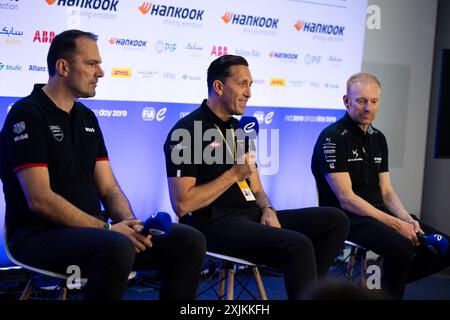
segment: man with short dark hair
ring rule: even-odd
[[[94,96],[98,79],[104,75],[95,35],[77,30],[67,30],[53,38],[48,55],[48,68],[50,76],[47,85],[37,84],[31,94],[15,103],[7,117],[0,136],[0,171],[6,202],[6,223],[10,250],[16,259],[25,264],[59,273],[65,274],[69,266],[76,265],[81,269],[81,278],[87,278],[86,299],[121,299],[131,270],[159,269],[163,279],[160,295],[161,299],[194,299],[200,275],[205,249],[204,238],[196,229],[176,224],[169,235],[163,238],[154,238],[140,234],[142,223],[136,220],[128,202],[114,178],[100,127],[94,113],[76,100]],[[102,215],[99,198],[108,213],[108,218]],[[109,217],[115,224],[106,222]]]
[[[209,94],[200,107],[179,121],[168,135],[164,147],[169,188],[172,205],[181,222],[197,227],[206,237],[208,250],[218,253],[245,259],[257,263],[277,268],[284,273],[288,299],[300,299],[306,287],[327,273],[347,234],[348,222],[345,216],[340,210],[333,208],[313,208],[293,210],[275,211],[263,189],[255,162],[255,151],[244,152],[240,158],[235,137],[239,122],[231,116],[244,114],[247,102],[251,95],[252,79],[247,61],[241,56],[225,55],[213,61],[208,69],[207,80]]]
[[[406,283],[420,279],[439,271],[450,265],[450,251],[443,255],[434,254],[419,244],[418,234],[443,234],[424,224],[406,210],[393,188],[389,175],[387,142],[383,133],[372,126],[377,114],[381,97],[381,83],[373,74],[361,72],[351,76],[347,82],[347,92],[343,99],[347,112],[340,120],[324,129],[319,136],[314,149],[311,167],[316,180],[319,194],[319,206],[334,206],[345,211],[350,219],[350,231],[347,239],[359,244],[383,257],[383,269],[382,288],[391,298],[402,298]]]

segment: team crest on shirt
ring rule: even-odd
[[[13,125],[13,131],[15,134],[19,134],[23,132],[26,129],[25,122],[23,121],[16,123]]]
[[[59,125],[49,125],[49,128],[52,133],[53,137],[59,142],[61,142],[63,140],[64,136],[64,134],[62,130]]]

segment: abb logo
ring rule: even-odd
[[[211,51],[211,53],[210,55],[214,56],[218,56],[227,55],[228,49],[226,46],[216,46],[214,45]]]
[[[51,42],[55,36],[56,35],[55,32],[51,31],[44,31],[46,30],[41,31],[37,30],[35,33],[33,40],[33,42],[47,43],[51,43]]]

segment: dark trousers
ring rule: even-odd
[[[121,299],[127,284],[128,276],[131,271],[140,271],[152,269],[159,269],[162,276],[162,284],[159,298],[176,300],[185,299],[194,299],[200,278],[205,252],[205,240],[202,234],[193,228],[185,225],[174,224],[171,232],[165,237],[152,237],[153,246],[137,254],[130,239],[120,233],[94,228],[82,228],[64,227],[48,228],[32,234],[15,245],[11,249],[13,256],[19,261],[31,266],[67,275],[67,267],[74,264],[80,268],[82,278],[87,278],[86,299]]]
[[[245,259],[255,263],[265,265],[279,269],[284,273],[286,290],[289,299],[299,299],[305,294],[304,289],[315,284],[319,276],[325,276],[334,259],[347,236],[349,225],[348,220],[343,212],[339,209],[326,207],[279,211],[278,216],[282,229],[260,224],[261,212],[256,206],[245,210],[231,210],[212,223],[198,227],[206,237],[208,251],[219,253]]]
[[[429,251],[422,246],[415,247],[412,242],[393,229],[373,218],[347,213],[350,221],[350,231],[347,239],[358,244],[359,244],[383,257],[383,266],[382,289],[390,298],[399,299],[403,297],[405,286],[407,283],[421,279],[442,270],[450,265],[450,250],[444,255],[437,255]],[[413,215],[411,216],[418,221],[422,229],[427,235],[435,233],[440,234],[449,239],[448,236],[422,223]]]

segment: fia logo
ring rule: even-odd
[[[163,120],[164,120],[167,110],[167,108],[166,107],[159,109],[161,110],[156,111],[156,109],[152,107],[144,107],[141,114],[143,120],[146,121],[152,121],[156,118],[157,121],[159,122]]]

